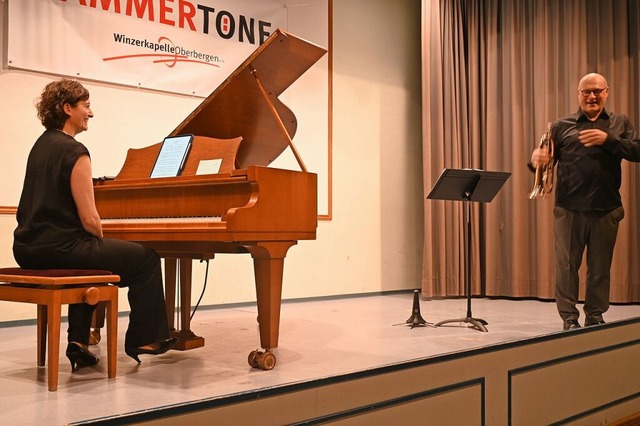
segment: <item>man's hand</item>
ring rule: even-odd
[[[605,143],[607,139],[607,133],[601,130],[595,129],[589,129],[580,131],[578,136],[579,140],[585,147],[589,147],[601,145]]]
[[[536,168],[540,165],[548,163],[550,159],[550,157],[548,149],[544,148],[536,148],[533,152],[531,158],[531,163],[535,169]]]

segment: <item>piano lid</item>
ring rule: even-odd
[[[297,127],[297,123],[294,113],[277,98],[326,53],[325,49],[288,33],[281,29],[277,30],[259,47],[173,131],[171,135],[189,133],[199,136],[229,139],[241,136],[243,140],[238,152],[237,161],[239,168],[245,168],[250,165],[266,166],[274,160],[286,149],[290,142],[274,116],[269,104],[260,89],[259,79],[288,133],[290,139],[294,137]]]

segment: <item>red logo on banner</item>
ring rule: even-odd
[[[110,61],[144,57],[157,58],[152,61],[154,63],[164,63],[167,67],[172,68],[179,62],[187,62],[218,67],[220,66],[215,62],[220,62],[219,57],[198,52],[194,50],[187,50],[181,47],[177,47],[168,37],[160,36],[157,42],[150,42],[146,40],[135,39],[119,34],[114,34],[115,41],[121,43],[152,50],[159,53],[150,53],[123,55],[103,58],[103,61]]]

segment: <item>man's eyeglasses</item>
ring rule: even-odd
[[[608,88],[607,87],[600,89],[601,88],[593,89],[579,90],[579,91],[584,97],[588,97],[592,94],[597,97],[598,96],[604,91]]]

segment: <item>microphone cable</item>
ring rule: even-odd
[[[201,301],[204,295],[206,288],[208,278],[209,264],[209,259],[200,259],[200,263],[205,262],[206,262],[205,276],[204,279],[203,288],[200,296],[190,316],[190,320],[192,320],[195,313],[198,308]]]

